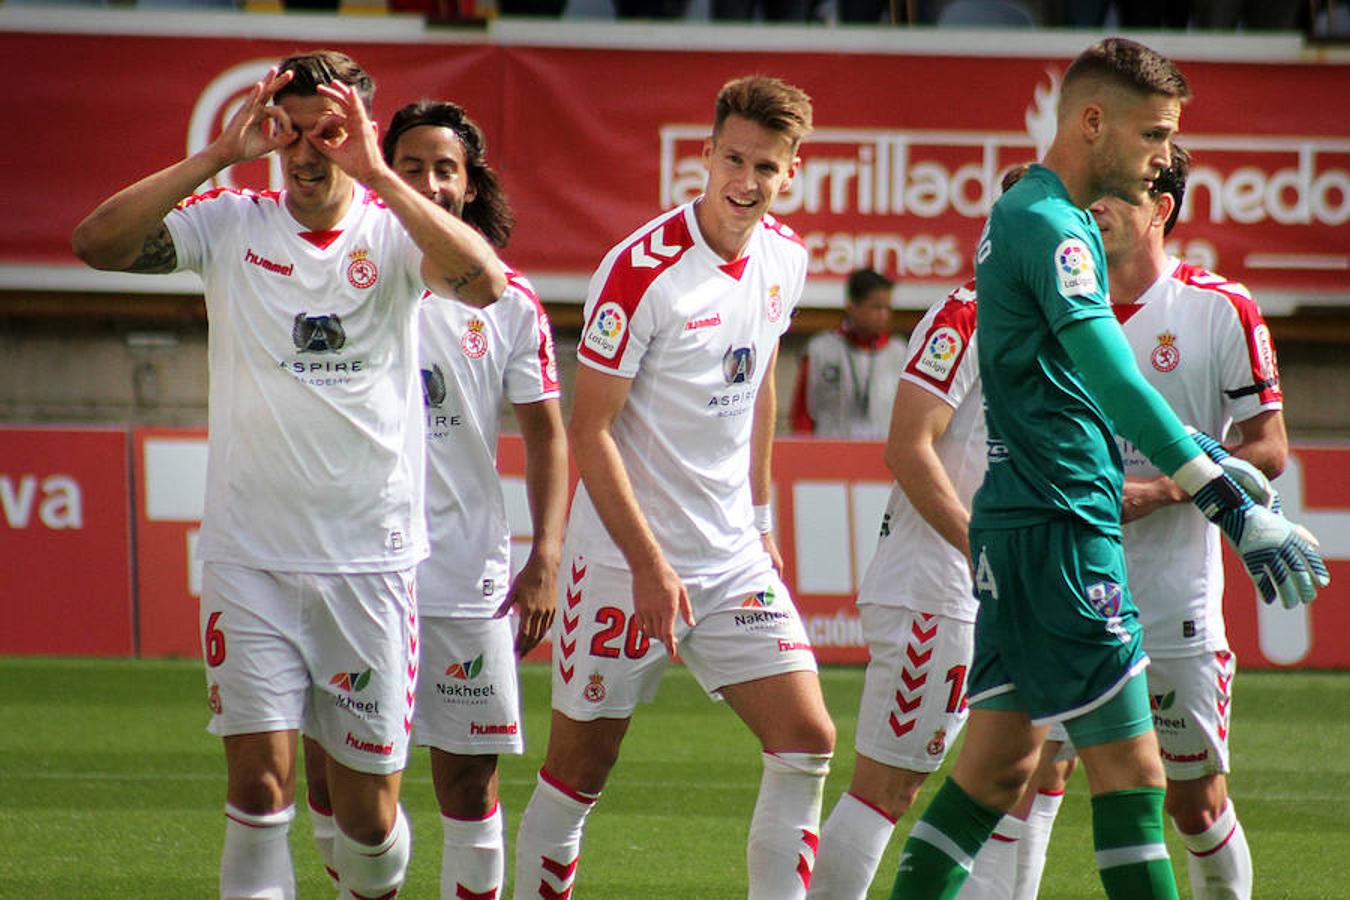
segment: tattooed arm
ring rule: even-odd
[[[74,229],[71,241],[76,256],[97,269],[151,273],[170,272],[176,267],[176,250],[163,220],[178,202],[229,165],[264,155],[295,140],[296,135],[282,111],[267,105],[274,94],[292,78],[290,73],[278,75],[274,68],[265,79],[255,84],[250,95],[218,137],[202,151],[133,184],[104,201]]]

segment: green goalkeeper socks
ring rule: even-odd
[[[974,800],[958,785],[948,777],[913,829],[903,847],[899,868],[890,900],[949,900],[957,895],[969,872],[975,855],[992,833],[1002,814]]]
[[[1163,806],[1164,790],[1160,788],[1138,788],[1101,794],[1092,798],[1094,843],[1100,876],[1108,897],[1135,900],[1177,900],[1178,892],[1164,840],[1163,823]]]

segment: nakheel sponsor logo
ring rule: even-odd
[[[466,700],[479,703],[486,702],[487,698],[496,696],[496,683],[475,686],[468,683],[477,679],[484,669],[484,654],[468,661],[451,663],[444,672],[452,680],[448,682],[442,681],[437,683],[436,687],[438,694],[450,701]]]
[[[335,705],[340,709],[345,709],[363,717],[379,715],[379,702],[374,700],[367,701],[351,696],[363,691],[370,683],[372,676],[372,670],[368,669],[362,672],[340,672],[330,678],[329,684],[338,690],[333,696]]]
[[[773,588],[747,595],[741,603],[741,612],[734,613],[733,620],[736,625],[751,631],[769,630],[777,627],[778,623],[792,619],[790,614],[773,609],[775,598]],[[779,650],[793,649],[784,646],[785,641],[779,641]],[[809,645],[804,646],[809,650]]]
[[[392,756],[394,751],[394,743],[382,744],[357,738],[352,733],[348,732],[345,738],[346,745],[358,751],[375,755],[387,757]]]
[[[470,725],[470,735],[516,735],[519,730],[518,722],[507,723],[480,723],[473,721]]]

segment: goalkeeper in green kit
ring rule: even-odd
[[[1189,86],[1174,63],[1134,41],[1112,38],[1091,46],[1076,59],[1063,78],[1056,137],[1045,158],[995,204],[977,249],[979,361],[988,429],[988,474],[974,501],[969,542],[980,606],[969,685],[971,716],[954,770],[913,828],[903,849],[892,900],[954,898],[979,848],[1023,790],[1051,722],[1063,722],[1081,757],[1091,789],[1096,859],[1107,895],[1113,898],[1177,898],[1177,890],[1163,837],[1164,774],[1150,715],[1138,616],[1127,586],[1120,530],[1122,467],[1114,434],[1124,436],[1179,485],[1231,541],[1266,603],[1278,598],[1287,606],[1310,602],[1330,578],[1311,534],[1283,518],[1265,478],[1203,434],[1192,435],[1140,374],[1110,306],[1101,236],[1086,206],[1106,194],[1139,204],[1168,159]]]

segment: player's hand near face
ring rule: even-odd
[[[208,148],[215,156],[222,169],[235,164],[252,160],[289,145],[299,137],[284,109],[270,103],[277,92],[292,80],[294,72],[279,73],[274,66],[263,79],[253,85],[248,97]]]
[[[687,590],[678,575],[663,557],[658,557],[649,564],[633,568],[633,593],[634,617],[641,632],[665,645],[672,659],[676,656],[678,647],[675,635],[676,615],[692,627],[695,623]]]
[[[338,82],[318,86],[318,90],[337,105],[338,110],[321,117],[314,127],[305,133],[304,139],[347,174],[368,187],[381,174],[394,174],[384,162],[378,144],[377,128],[369,118],[360,97],[352,87]]]
[[[515,644],[515,651],[518,658],[524,657],[546,636],[555,616],[557,600],[557,566],[545,564],[532,555],[526,562],[513,581],[507,597],[498,610],[497,616],[505,615],[513,605],[520,619]]]

